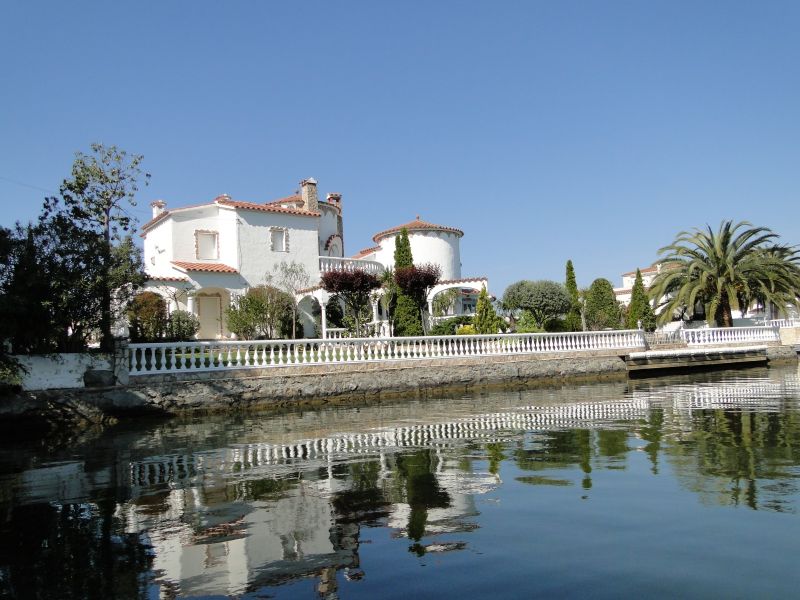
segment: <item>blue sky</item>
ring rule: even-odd
[[[773,227],[787,243],[800,243],[800,68],[800,3],[794,2],[230,2],[43,2],[8,0],[1,9],[0,204],[3,226],[37,216],[45,190],[56,190],[68,172],[75,152],[97,141],[142,154],[153,181],[140,195],[139,216],[146,222],[151,200],[163,197],[171,207],[205,201],[223,192],[248,201],[265,201],[293,193],[300,179],[315,176],[322,192],[342,192],[345,214],[345,250],[349,255],[371,244],[373,233],[415,218],[461,228],[463,275],[488,275],[495,294],[519,278],[563,280],[565,260],[572,258],[581,286],[603,276],[619,286],[621,273],[654,262],[657,250],[682,229],[735,218]]]

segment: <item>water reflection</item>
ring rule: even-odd
[[[266,594],[294,581],[312,581],[320,597],[339,597],[342,585],[386,577],[385,570],[364,568],[363,551],[388,553],[401,546],[408,561],[469,551],[482,538],[481,528],[499,527],[483,514],[488,506],[539,501],[545,493],[592,502],[597,482],[635,487],[648,501],[658,502],[657,491],[645,496],[656,481],[675,481],[704,506],[725,506],[794,514],[800,493],[796,482],[800,469],[800,388],[796,368],[593,385],[286,414],[273,417],[172,421],[142,429],[114,430],[91,443],[49,456],[39,448],[5,449],[0,455],[0,549],[0,597],[83,598],[162,598]],[[381,550],[371,550],[374,539],[381,539]],[[375,538],[373,531],[387,531],[388,537]],[[578,513],[557,513],[567,521]]]

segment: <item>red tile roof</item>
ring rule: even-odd
[[[358,259],[377,251],[382,247],[379,246],[373,246],[375,247],[366,248],[361,250],[355,255],[350,258]]]
[[[164,210],[159,214],[146,223],[142,225],[141,229],[144,233],[145,230],[150,228],[165,218],[169,215],[169,211]]]
[[[277,205],[291,203],[298,203],[298,202],[302,204],[302,200],[301,196],[296,194],[289,196],[265,203],[268,206],[273,205]]]
[[[488,281],[487,277],[472,277],[470,278],[466,278],[450,280],[443,280],[438,282],[437,285],[444,284],[470,283],[477,281]]]
[[[150,276],[147,281],[158,281],[179,282],[187,282],[190,280],[184,277],[170,276]]]
[[[463,236],[463,231],[455,228],[433,224],[423,221],[418,217],[411,222],[388,229],[375,234],[372,238],[374,242],[378,243],[381,239],[398,232],[405,228],[410,232],[415,231],[421,231],[428,230],[449,232],[454,233],[460,237]]]
[[[648,267],[639,269],[642,274],[653,273],[658,272],[659,268],[659,264],[658,263]],[[662,270],[673,268],[677,265],[674,263],[661,263],[660,266]],[[635,276],[636,270],[630,271],[632,272],[623,273],[623,276]]]
[[[214,202],[220,205],[241,209],[265,212],[271,212],[301,216],[319,217],[320,213],[316,211],[308,211],[301,209],[285,208],[277,205],[269,204],[260,204],[242,201],[236,201],[224,196],[220,196],[215,198]]]
[[[181,261],[172,261],[172,264],[181,269],[186,271],[205,272],[238,274],[238,271],[232,267],[221,263],[201,263]]]

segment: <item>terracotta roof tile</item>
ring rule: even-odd
[[[478,281],[488,281],[487,277],[470,277],[472,278],[467,278],[448,280],[443,280],[438,282],[437,285],[444,284],[470,283]]]
[[[361,250],[355,255],[350,258],[358,259],[377,251],[382,247],[379,246],[373,246],[375,247],[366,248]]]
[[[218,204],[235,208],[264,212],[272,212],[300,216],[319,217],[321,213],[314,211],[308,211],[301,209],[294,209],[268,204],[260,204],[242,201],[236,201],[224,196],[219,196],[213,201]]]
[[[141,226],[141,230],[143,231],[150,228],[165,218],[170,214],[166,209],[146,223]]]
[[[421,231],[428,230],[449,232],[457,234],[460,237],[464,235],[462,230],[450,227],[438,225],[423,221],[418,217],[411,222],[382,231],[373,236],[373,241],[377,243],[383,238],[400,231],[405,228],[410,232],[415,231]]]
[[[265,203],[266,206],[276,205],[299,202],[302,203],[302,199],[300,195],[295,194],[290,196],[289,196]]]
[[[180,282],[188,282],[189,280],[188,278],[184,277],[171,276],[167,275],[168,276],[149,276],[147,281],[159,281]]]
[[[236,274],[239,272],[232,267],[221,263],[203,263],[180,261],[172,261],[172,264],[181,269],[188,271],[202,272],[225,273]]]

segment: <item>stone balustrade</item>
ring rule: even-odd
[[[152,343],[130,344],[130,376],[164,373],[209,371],[231,369],[277,367],[293,365],[309,365],[438,358],[585,352],[617,350],[623,353],[632,350],[645,348],[643,332],[639,330],[618,331],[455,336],[402,337],[282,340]]]
[[[765,323],[767,327],[790,328],[800,327],[800,318],[792,318],[790,319],[777,319],[768,321]]]
[[[319,259],[319,265],[320,273],[324,273],[335,270],[339,270],[352,271],[356,269],[361,269],[368,273],[379,275],[384,272],[384,267],[381,262],[359,259],[332,257],[325,257],[321,256]]]
[[[740,327],[718,328],[686,329],[681,330],[681,337],[688,346],[719,345],[758,342],[773,342],[780,343],[780,336],[778,328],[773,326],[762,327]]]

